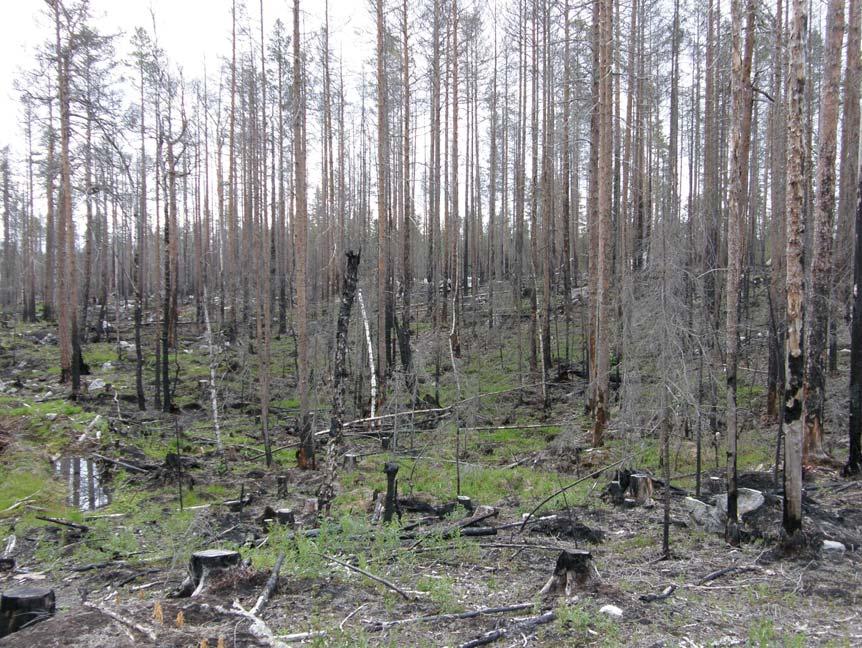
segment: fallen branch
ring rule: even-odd
[[[383,585],[399,594],[406,600],[411,601],[412,597],[408,593],[391,582],[381,577],[348,563],[322,553],[319,553],[320,556],[328,560],[345,567]]]
[[[110,458],[94,452],[92,456],[106,462],[137,473],[144,474],[149,473],[149,469],[144,468],[123,461]]]
[[[42,490],[40,489],[28,496],[17,501],[2,511],[0,513],[5,513],[14,510],[30,500],[38,494]]]
[[[695,585],[700,586],[713,581],[723,576],[733,574],[743,573],[753,571],[760,571],[760,567],[753,565],[747,565],[743,566],[733,566],[712,572],[707,575],[698,581]]]
[[[469,535],[469,533],[463,533],[466,529],[490,517],[495,517],[498,513],[497,509],[488,507],[478,511],[473,515],[445,526],[439,530],[426,532],[419,537],[409,548],[409,550],[414,549],[425,540],[430,537],[440,537],[444,539],[461,530],[463,535]],[[475,532],[471,535],[492,535],[497,532],[495,528],[494,533],[485,531],[484,533]],[[487,529],[492,527],[481,527],[480,528]]]
[[[281,648],[287,645],[282,641],[276,639],[272,631],[263,620],[244,609],[238,600],[234,600],[232,608],[228,609],[221,606],[215,606],[211,609],[223,614],[235,616],[240,616],[252,622],[248,630],[255,638],[269,646],[276,648]],[[201,607],[208,608],[208,605],[202,603]]]
[[[553,611],[549,611],[540,615],[528,618],[508,626],[491,631],[477,638],[460,645],[459,648],[474,648],[478,646],[487,645],[503,638],[514,632],[522,632],[527,630],[531,630],[539,625],[550,623],[556,619],[556,613]]]
[[[278,576],[286,555],[282,550],[277,559],[275,565],[262,593],[261,593],[252,609],[250,610],[250,614],[257,616],[264,608],[275,589],[278,583]]]
[[[525,517],[520,527],[520,531],[523,531],[527,524],[534,514],[542,508],[546,504],[558,496],[576,486],[596,476],[609,469],[627,462],[644,453],[645,451],[633,454],[600,468],[556,491],[543,500],[529,513]]]
[[[149,628],[124,617],[109,609],[99,607],[96,603],[85,601],[83,606],[96,611],[106,616],[123,625],[133,629],[146,637],[153,643],[157,643],[157,637],[155,631]]]
[[[532,608],[534,603],[521,603],[508,606],[483,608],[476,610],[459,613],[455,613],[425,616],[379,622],[369,622],[369,631],[378,631],[402,625],[418,623],[425,623],[473,618],[480,616],[505,613],[519,611]]]
[[[324,638],[328,636],[327,631],[308,631],[310,632],[287,634],[289,635],[279,635],[279,639],[286,642],[305,641],[303,640],[318,638]]]
[[[80,530],[80,531],[85,532],[89,530],[88,526],[57,518],[50,517],[44,516],[35,516],[35,520],[36,519],[54,524],[68,527]]]
[[[652,602],[664,600],[670,597],[676,589],[678,587],[675,585],[668,585],[661,593],[657,594],[646,594],[639,597],[640,600],[647,603]]]

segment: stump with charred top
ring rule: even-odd
[[[189,562],[189,574],[195,592],[200,591],[208,577],[214,573],[223,571],[238,566],[242,560],[238,551],[218,549],[211,549],[194,552]]]
[[[595,570],[592,564],[591,552],[586,550],[575,550],[569,551],[563,550],[557,559],[553,574],[540,591],[540,595],[556,595],[562,593],[569,597],[577,590],[582,590],[591,586],[595,577]]]
[[[4,592],[0,597],[0,638],[51,616],[55,613],[55,595],[53,590],[47,588],[29,587],[21,587]]]

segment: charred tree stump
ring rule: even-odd
[[[193,590],[192,596],[202,591],[208,576],[214,573],[230,569],[239,565],[242,558],[238,552],[230,550],[212,549],[194,552],[189,562],[189,577]]]
[[[397,499],[397,482],[396,477],[399,467],[397,463],[386,462],[384,469],[387,479],[387,487],[383,517],[383,522],[391,522],[393,515],[397,513],[400,519],[401,514]]]
[[[630,476],[628,487],[626,494],[626,501],[636,506],[652,507],[656,504],[653,499],[653,485],[651,477],[645,474],[636,473]]]
[[[462,507],[470,514],[472,514],[474,510],[474,505],[471,498],[468,496],[462,495],[458,495],[456,500],[457,504]]]
[[[386,495],[385,493],[381,493],[375,490],[372,497],[371,507],[372,515],[371,520],[372,524],[378,523],[382,518],[385,507]]]
[[[279,524],[293,526],[295,523],[295,515],[292,509],[277,509],[275,512],[275,519]]]
[[[320,501],[315,497],[313,498],[305,498],[303,505],[303,514],[307,515],[316,516],[319,510]]]
[[[570,552],[564,550],[558,557],[553,574],[540,591],[540,595],[555,595],[563,592],[568,597],[577,589],[586,589],[594,579],[594,570],[591,553],[586,550],[574,550]]]
[[[4,592],[0,598],[0,638],[42,620],[54,615],[55,610],[55,595],[53,590],[47,588],[23,587]]]
[[[619,480],[613,480],[607,485],[601,495],[601,499],[615,505],[622,505],[625,500],[625,493]]]
[[[17,541],[17,537],[12,533],[7,539],[6,547],[2,553],[0,553],[0,572],[5,571],[10,571],[14,570],[16,563],[13,554]]]
[[[343,456],[342,465],[344,472],[352,472],[356,470],[358,466],[358,455],[353,453],[347,453]]]

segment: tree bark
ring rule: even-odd
[[[801,533],[802,521],[801,489],[802,485],[802,410],[804,361],[803,350],[803,328],[805,311],[804,290],[803,241],[805,227],[804,214],[806,138],[804,128],[804,108],[806,84],[805,49],[808,27],[807,7],[804,0],[793,0],[793,13],[789,45],[790,49],[788,122],[786,242],[786,321],[787,329],[785,347],[786,376],[783,421],[783,432],[785,439],[783,529],[789,540]]]
[[[827,340],[831,290],[833,232],[835,208],[835,171],[838,113],[840,97],[841,55],[844,26],[844,0],[829,0],[827,11],[824,59],[824,74],[822,86],[817,168],[817,187],[813,239],[813,255],[811,263],[811,281],[807,297],[809,314],[806,324],[806,362],[804,388],[804,428],[803,461],[824,457],[823,438]]]

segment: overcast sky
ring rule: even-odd
[[[186,78],[201,77],[205,62],[210,71],[217,69],[219,57],[230,53],[231,0],[90,0],[94,26],[103,33],[125,33],[116,43],[118,56],[123,57],[128,49],[129,34],[139,25],[151,32],[154,14],[159,41],[172,63],[182,67]],[[48,5],[44,0],[4,0],[0,32],[0,124],[0,147],[10,144],[18,155],[22,155],[21,112],[14,82],[22,70],[32,67],[36,46],[53,36],[52,26],[46,12]],[[374,37],[368,2],[364,0],[330,0],[330,42],[334,56],[344,53],[345,76],[359,73],[364,59],[373,55]],[[310,36],[318,31],[323,21],[324,5],[321,0],[301,0],[302,31]],[[263,0],[267,37],[274,21],[279,18],[292,30],[292,3],[287,0]],[[259,27],[260,0],[248,0],[248,15],[257,40]]]

